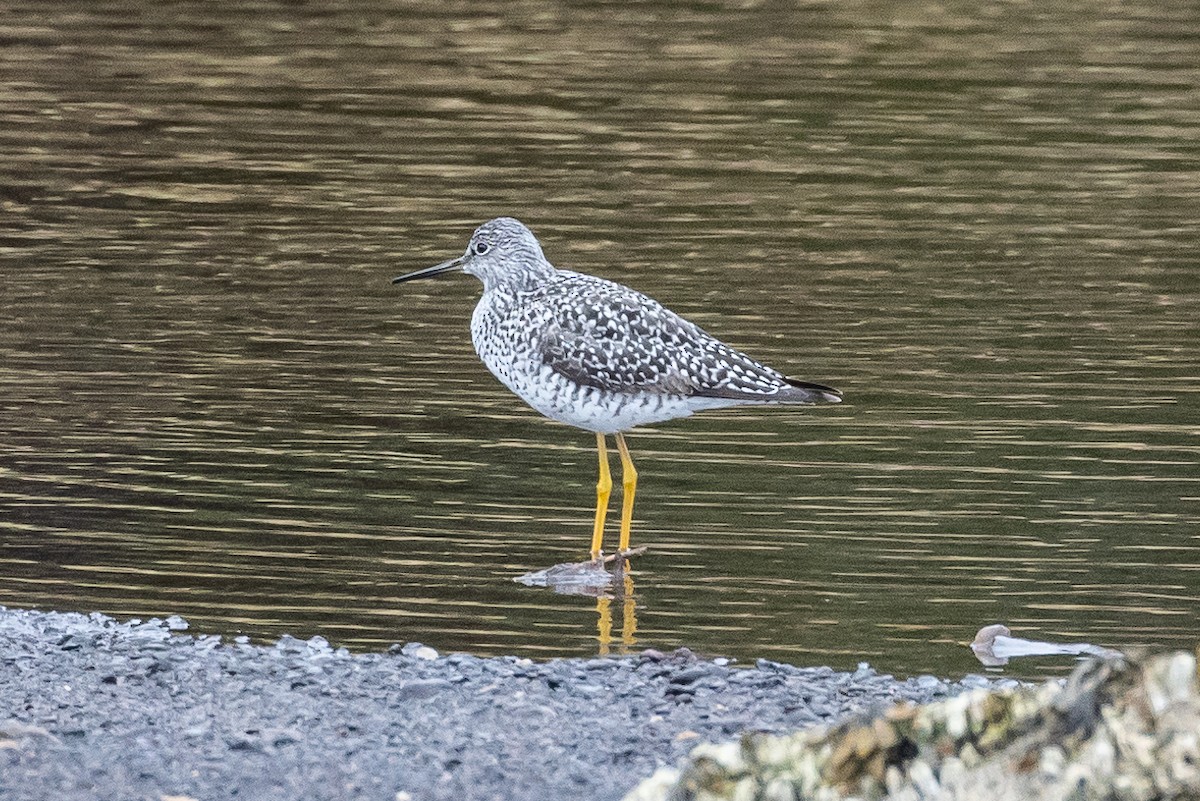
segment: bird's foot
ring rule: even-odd
[[[619,550],[611,554],[606,555],[601,552],[592,557],[591,562],[594,566],[601,567],[616,562],[621,561],[633,556],[637,556],[642,554],[647,550],[647,546],[639,546],[637,547],[623,550]]]

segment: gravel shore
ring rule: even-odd
[[[926,702],[990,683],[979,675],[951,683],[928,675],[900,682],[864,666],[852,673],[759,661],[744,668],[684,651],[609,658],[538,661],[447,654],[413,643],[378,654],[351,654],[316,637],[306,641],[285,637],[272,647],[180,633],[188,626],[182,619],[119,622],[105,616],[0,609],[0,797],[9,801],[228,799],[298,801],[302,799],[461,800],[569,799],[616,801],[662,764],[672,764],[700,742],[727,740],[746,730],[780,732],[835,719],[899,699]]]

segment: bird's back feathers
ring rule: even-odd
[[[551,369],[578,384],[609,392],[635,392],[720,399],[744,402],[811,403],[840,401],[840,392],[826,386],[790,380],[777,371],[728,346],[644,294],[605,279],[559,270],[556,277],[521,299],[519,306],[538,319],[526,322],[541,326],[540,357]]]

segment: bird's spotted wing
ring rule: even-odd
[[[650,298],[624,286],[593,277],[560,271],[561,279],[545,289],[545,303],[541,305],[541,358],[551,369],[578,384],[610,392],[639,392],[745,400],[780,400],[803,401],[784,376],[724,344]]]

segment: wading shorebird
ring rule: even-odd
[[[515,394],[546,417],[595,433],[599,456],[599,475],[591,552],[592,560],[601,560],[605,517],[612,486],[605,437],[614,434],[623,469],[623,497],[619,552],[628,552],[637,475],[623,434],[631,428],[687,416],[702,410],[750,404],[808,404],[841,402],[841,392],[828,386],[792,379],[728,346],[644,294],[612,281],[553,267],[532,232],[515,218],[499,217],[476,228],[463,255],[393,279],[393,285],[457,270],[476,276],[483,284],[483,294],[473,313],[471,327],[473,346],[488,369]]]

